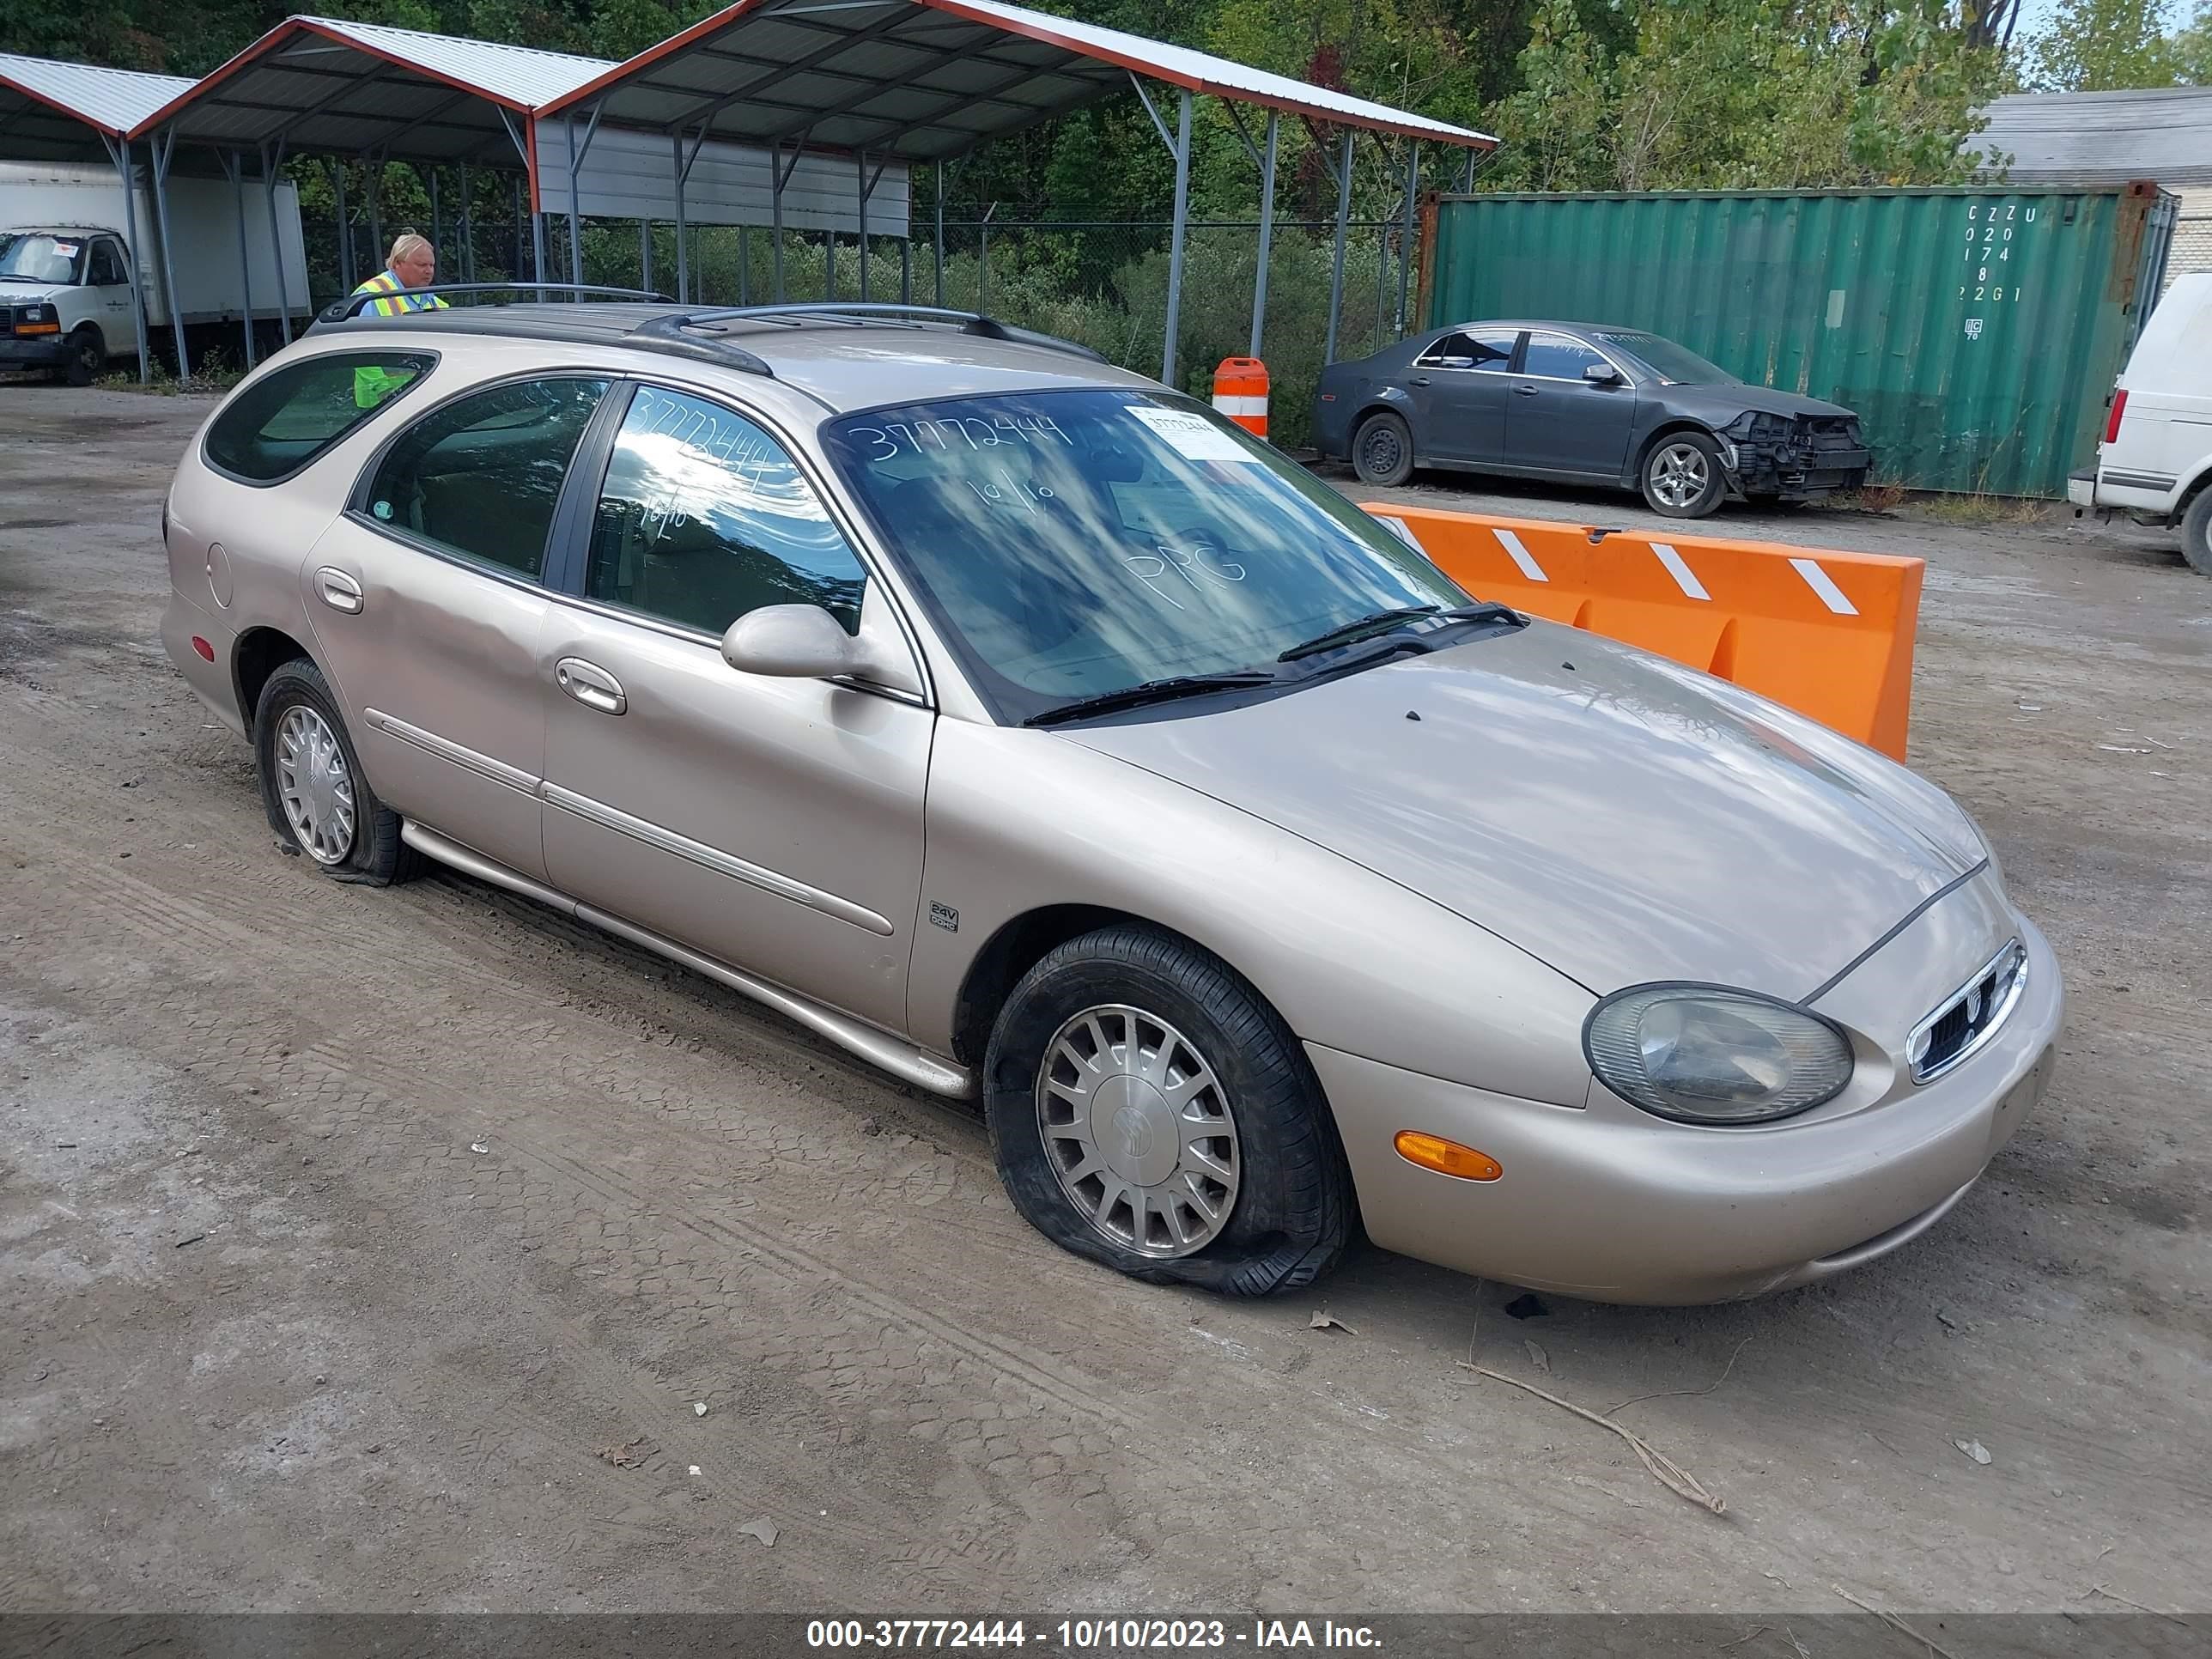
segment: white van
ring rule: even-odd
[[[82,385],[100,373],[110,357],[134,355],[138,348],[137,303],[132,290],[132,251],[136,248],[139,293],[151,327],[167,328],[170,297],[159,256],[158,224],[143,167],[139,168],[128,201],[113,167],[0,161],[0,369],[44,368]],[[188,325],[240,322],[247,309],[272,325],[282,303],[302,326],[311,312],[296,189],[289,179],[277,185],[273,243],[269,202],[257,181],[241,191],[222,179],[179,175],[167,181],[168,224],[177,305]],[[282,247],[282,296],[277,259],[271,246]]]
[[[2179,276],[2146,320],[2112,398],[2106,427],[2094,469],[2069,477],[2069,499],[2080,509],[2094,509],[2101,519],[2122,511],[2139,523],[2181,526],[2184,557],[2198,572],[2212,576],[2212,273]]]

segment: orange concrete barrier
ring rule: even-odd
[[[1557,521],[1506,519],[1368,502],[1365,509],[1406,536],[1471,593],[1652,651],[1765,695],[1900,760],[1905,757],[1917,614],[1924,568],[1923,560],[1655,532],[1608,531]]]
[[[1217,368],[1213,383],[1212,407],[1261,439],[1267,438],[1269,378],[1263,361],[1249,357],[1231,357],[1224,360]]]

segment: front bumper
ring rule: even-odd
[[[1309,1044],[1308,1051],[1334,1109],[1370,1238],[1388,1249],[1511,1284],[1613,1303],[1683,1305],[1746,1298],[1839,1273],[1897,1249],[1942,1219],[2039,1100],[2049,1081],[2064,1000],[2057,963],[2041,934],[2021,921],[2031,976],[2020,1004],[1988,1045],[1948,1075],[1870,1109],[1741,1129],[1692,1128],[1640,1113],[1562,1108],[1494,1094]],[[1423,1170],[1396,1155],[1394,1136],[1407,1127],[1444,1136],[1490,1154],[1504,1170],[1500,1180],[1479,1184]]]
[[[0,368],[50,367],[66,363],[71,354],[66,336],[19,336],[0,333]]]
[[[1737,488],[1747,495],[1775,496],[1786,501],[1811,501],[1863,486],[1872,464],[1872,453],[1864,449],[1820,448],[1767,441],[1735,441],[1735,458],[1733,471]]]

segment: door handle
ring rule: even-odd
[[[1412,378],[1410,383],[1415,386],[1427,386],[1431,384],[1431,379],[1426,376],[1417,376]]]
[[[556,668],[556,681],[563,691],[583,706],[609,715],[622,715],[627,709],[627,696],[617,679],[605,671],[583,659],[570,657],[559,659]]]
[[[1531,397],[1537,395],[1538,388],[1531,385],[1522,384],[1514,387],[1515,395]]]
[[[363,592],[358,581],[347,573],[331,567],[324,567],[317,571],[317,588],[324,602],[332,608],[347,614],[358,614],[363,610],[365,602]]]

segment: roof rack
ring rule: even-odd
[[[586,295],[658,303],[671,303],[669,295],[657,291],[585,283],[472,283],[434,284],[400,290],[408,296],[508,293],[535,295],[559,294],[574,295],[580,300]],[[309,331],[353,319],[371,305],[393,295],[386,292],[356,292],[332,301],[318,313]]]
[[[680,340],[703,345],[689,331],[726,321],[818,319],[860,324],[870,322],[957,323],[963,332],[987,338],[1066,352],[1103,363],[1103,354],[1075,342],[1006,324],[980,313],[897,303],[852,303],[822,301],[714,308],[654,318],[636,325],[630,334],[649,339]],[[719,347],[735,353],[737,347]]]

